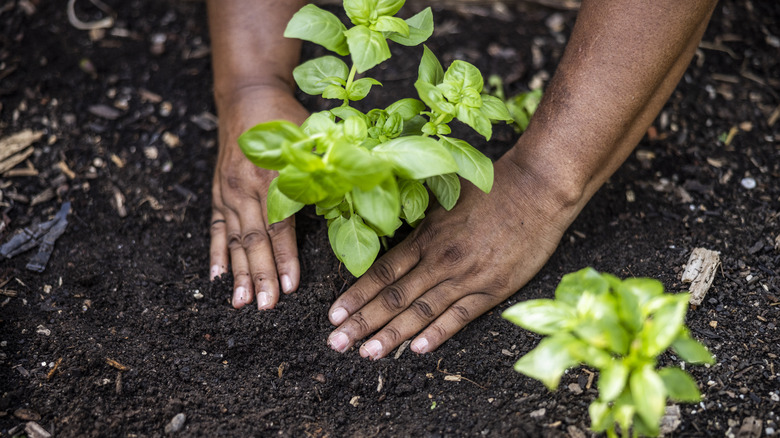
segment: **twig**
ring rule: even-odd
[[[77,17],[75,13],[75,0],[69,0],[67,6],[67,13],[70,24],[77,29],[82,30],[91,30],[96,29],[109,28],[114,25],[114,19],[111,15],[100,20],[89,22],[84,22]],[[111,10],[108,6],[98,0],[90,0],[92,3],[104,12],[110,14]]]

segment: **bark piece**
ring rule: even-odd
[[[761,436],[761,431],[762,421],[752,416],[745,418],[737,434],[737,438],[757,438]]]
[[[713,281],[716,270],[720,264],[719,252],[710,250],[703,248],[695,248],[692,252],[686,266],[681,279],[683,283],[691,283],[690,290],[691,297],[690,304],[695,305],[700,305],[705,295],[709,289]]]
[[[44,131],[34,131],[27,129],[0,139],[0,163],[9,157],[26,148],[39,139],[44,135]]]

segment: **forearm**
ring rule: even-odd
[[[510,158],[522,168],[534,168],[539,178],[558,185],[559,194],[566,203],[584,204],[629,155],[663,106],[690,62],[716,3],[712,0],[700,1],[662,0],[658,1],[584,0],[569,43],[560,64],[528,129],[510,154]]]
[[[223,101],[235,99],[248,87],[258,87],[269,86],[288,89],[292,92],[294,85],[291,72],[299,62],[300,40],[283,37],[284,29],[291,16],[307,2],[302,0],[208,0],[208,14],[211,39],[215,98],[219,107]]]

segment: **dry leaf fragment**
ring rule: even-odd
[[[106,363],[120,371],[127,371],[129,368],[115,360],[110,358],[106,358]]]

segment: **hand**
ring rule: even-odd
[[[411,350],[421,354],[432,351],[474,319],[512,295],[538,272],[554,251],[563,233],[581,208],[581,202],[558,202],[562,197],[553,196],[545,179],[537,177],[505,157],[495,163],[495,181],[491,194],[486,194],[464,181],[461,197],[452,211],[448,212],[439,207],[433,210],[410,236],[375,263],[354,285],[335,301],[330,310],[330,321],[339,327],[329,335],[328,343],[335,351],[344,352],[358,341],[375,332],[371,338],[360,347],[360,356],[375,359],[384,357],[405,340],[419,333],[411,345]]]
[[[239,308],[253,301],[256,295],[258,309],[271,309],[278,303],[280,287],[284,293],[292,293],[299,286],[300,272],[293,217],[277,224],[268,224],[265,200],[268,188],[277,173],[256,167],[242,154],[236,139],[246,130],[258,123],[279,119],[302,123],[309,114],[294,98],[289,91],[268,86],[245,87],[231,97],[217,102],[220,112],[219,153],[213,181],[210,258],[211,262],[210,276],[212,280],[226,272],[230,259],[234,280],[233,307]]]

